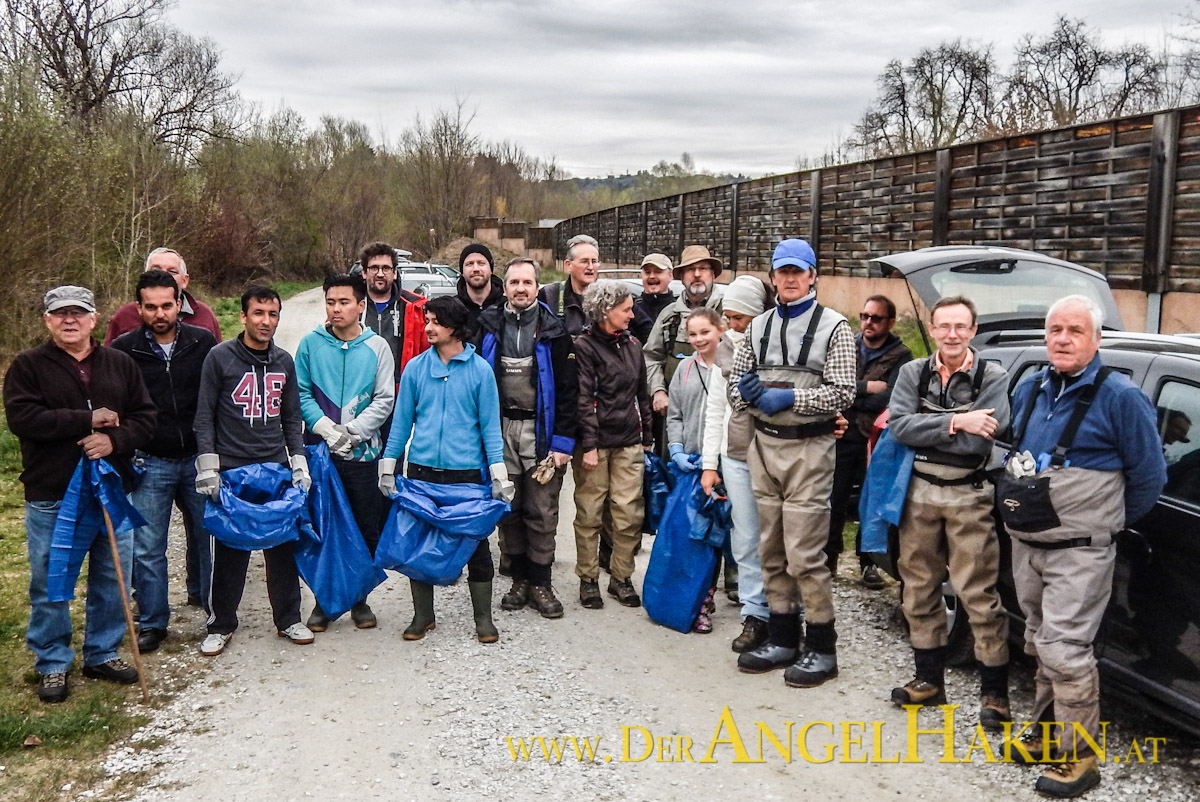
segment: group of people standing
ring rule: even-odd
[[[701,245],[686,246],[677,265],[661,253],[644,257],[640,296],[626,282],[601,279],[598,242],[583,234],[568,241],[564,280],[544,285],[536,262],[518,256],[497,277],[490,249],[476,244],[462,250],[458,296],[427,300],[401,288],[395,249],[380,241],[364,247],[357,270],[324,281],[325,320],[300,342],[294,358],[273,342],[282,303],[273,289],[251,285],[241,297],[241,333],[225,343],[210,309],[187,292],[187,266],[175,250],[156,248],[136,286],[136,300],[113,315],[106,348],[92,341],[97,309],[88,289],[63,285],[44,295],[48,343],[17,356],[3,384],[9,427],[21,441],[31,575],[28,643],[36,658],[41,700],[63,701],[74,656],[67,604],[46,597],[48,553],[58,512],[77,461],[104,458],[116,468],[148,525],[118,537],[119,554],[138,606],[138,648],[152,652],[168,635],[166,541],[171,505],[183,512],[188,544],[188,600],[210,613],[202,653],[219,655],[235,632],[250,553],[209,537],[204,525],[205,502],[220,503],[224,471],[257,463],[283,465],[301,491],[311,483],[304,445],[325,442],[366,547],[374,556],[399,476],[428,483],[481,485],[512,508],[499,524],[500,571],[511,578],[501,609],[530,608],[549,620],[565,615],[551,581],[562,484],[569,464],[574,478],[576,564],[581,608],[601,609],[600,571],[608,571],[607,595],[628,608],[642,604],[633,578],[644,522],[643,475],[647,452],[656,451],[679,472],[698,472],[706,494],[722,488],[732,506],[725,589],[741,606],[742,630],[731,643],[740,670],[754,674],[781,668],[787,686],[813,688],[839,675],[833,590],[849,495],[867,471],[867,444],[880,411],[890,409],[890,435],[910,451],[911,473],[899,534],[903,605],[914,653],[915,677],[891,692],[897,705],[945,704],[946,625],[940,585],[951,580],[969,617],[980,667],[980,722],[994,729],[1009,723],[1007,619],[996,590],[1000,548],[992,521],[991,440],[1010,427],[1007,375],[970,347],[978,316],[970,298],[945,298],[931,310],[936,353],[918,361],[893,332],[895,305],[879,294],[864,301],[857,335],[842,315],[816,301],[817,255],[804,239],[785,239],[774,249],[768,280],[746,274],[717,285],[724,265]],[[1099,316],[1094,303],[1074,295],[1055,304],[1046,320],[1050,368],[1024,381],[1016,391],[1016,451],[1059,457],[1048,494],[1058,511],[1052,526],[1014,520],[1014,570],[1027,620],[1027,647],[1039,660],[1036,717],[1098,727],[1098,686],[1090,647],[1111,586],[1113,532],[1146,512],[1166,477],[1150,404],[1123,376],[1098,373]],[[91,549],[83,673],[116,682],[135,683],[138,673],[116,654],[123,630],[112,555],[98,539]],[[265,549],[268,594],[278,635],[304,645],[333,623],[318,601],[304,624],[293,542]],[[494,643],[492,551],[484,537],[466,564],[478,640]],[[433,585],[411,579],[414,615],[402,638],[418,640],[436,627]],[[1099,781],[1086,758],[1047,774],[1051,790],[1074,796]],[[372,628],[378,621],[365,596],[348,610],[354,627]],[[717,573],[692,628],[710,633]],[[864,586],[885,584],[860,542],[857,553]],[[1105,505],[1079,501],[1088,483],[1107,488]],[[1079,397],[1088,416],[1068,425]]]

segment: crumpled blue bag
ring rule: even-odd
[[[51,540],[47,582],[48,599],[51,603],[72,600],[83,561],[97,537],[108,538],[102,508],[108,511],[115,533],[124,532],[147,524],[145,519],[129,501],[124,491],[121,476],[106,459],[92,460],[82,456],[73,474],[59,510]]]
[[[326,443],[306,447],[312,484],[308,492],[295,554],[298,571],[325,613],[332,619],[342,615],[386,579],[386,574],[376,566],[354,517],[341,480],[335,469]]]
[[[694,540],[700,540],[719,550],[724,550],[729,542],[732,528],[732,507],[726,496],[726,492],[723,484],[719,483],[714,486],[712,496],[705,493],[702,486],[698,484],[693,492],[693,503],[697,505],[697,513],[693,519],[689,536]]]
[[[912,448],[896,441],[889,429],[885,429],[877,440],[863,484],[859,504],[861,547],[864,553],[887,553],[889,526],[899,526],[904,507],[913,467],[915,452]]]
[[[416,580],[436,585],[449,585],[459,576],[478,543],[490,535],[497,523],[511,508],[508,502],[492,499],[489,486],[474,484],[439,484],[413,480],[396,476],[397,492],[375,555],[376,567],[396,570]]]
[[[667,500],[673,486],[673,479],[664,462],[659,456],[651,451],[644,451],[643,493],[645,501],[645,516],[642,531],[646,534],[653,535],[657,532]]]
[[[712,523],[695,523],[700,514],[701,502],[697,496],[706,497],[700,484],[701,471],[682,473],[672,466],[668,469],[676,484],[668,497],[647,568],[643,585],[643,604],[651,619],[663,625],[684,633],[689,632],[712,583],[719,551],[705,539],[693,539],[693,530],[708,532]]]
[[[255,463],[220,472],[220,504],[209,499],[205,505],[204,525],[214,537],[230,548],[247,551],[267,549],[299,538],[299,527],[307,502],[305,491],[292,487],[292,469],[276,463]]]

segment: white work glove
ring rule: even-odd
[[[1030,452],[1027,450],[1019,452],[1013,454],[1006,466],[1006,471],[1015,478],[1023,478],[1036,475],[1037,471],[1036,465],[1036,461]]]
[[[204,453],[197,456],[195,464],[196,472],[195,488],[197,493],[208,496],[215,502],[219,500],[220,480],[219,470],[220,466],[220,459],[218,454],[212,453]]]
[[[300,490],[307,492],[311,486],[311,477],[309,473],[307,460],[304,454],[295,454],[290,457],[289,463],[292,470],[292,486]]]
[[[354,445],[352,436],[342,426],[340,432],[338,427],[328,416],[323,416],[312,426],[312,433],[322,438],[327,445],[331,453],[343,458],[348,457]]]
[[[356,448],[365,441],[365,438],[352,428],[353,423],[348,424],[335,424],[334,429],[340,433],[344,433],[351,438],[349,449],[351,451]]]
[[[392,458],[384,458],[379,460],[378,467],[378,487],[380,491],[385,497],[390,498],[397,493],[395,475],[397,460]]]
[[[493,499],[500,500],[510,504],[516,496],[516,486],[509,478],[505,464],[500,463],[488,466],[492,478],[491,493]]]

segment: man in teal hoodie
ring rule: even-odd
[[[485,475],[490,477],[492,497],[511,503],[516,491],[505,466],[499,395],[493,369],[466,340],[471,332],[467,308],[457,298],[438,297],[425,304],[426,332],[431,347],[410,362],[401,378],[400,391],[389,439],[379,464],[379,489],[388,498],[396,492],[395,469],[407,446],[408,479],[439,484],[483,484]],[[483,538],[468,562],[468,580],[478,639],[487,644],[499,639],[491,617],[491,596],[494,567],[487,538]],[[404,640],[417,640],[434,628],[433,585],[411,579],[415,618],[403,634]]]
[[[303,338],[296,352],[296,368],[301,410],[308,432],[305,439],[310,443],[327,442],[335,468],[347,494],[355,520],[372,555],[379,541],[386,506],[375,488],[379,458],[383,445],[379,430],[391,415],[395,399],[394,361],[388,341],[360,324],[368,289],[362,276],[344,274],[328,276],[324,283],[327,321]],[[376,618],[364,597],[350,611],[355,626],[361,629],[376,627]],[[317,602],[306,624],[315,632],[325,631],[331,621]]]

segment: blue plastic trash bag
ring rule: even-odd
[[[693,519],[689,536],[694,540],[702,541],[719,550],[724,550],[729,542],[732,526],[732,507],[726,496],[726,492],[723,484],[719,483],[714,486],[712,496],[706,494],[702,486],[698,484],[693,492],[694,496],[693,501],[697,508],[697,513]]]
[[[256,463],[220,472],[220,504],[209,499],[205,504],[204,525],[214,537],[230,548],[248,551],[267,549],[298,538],[301,517],[306,507],[306,492],[292,486],[292,469],[277,463]]]
[[[915,453],[913,449],[900,443],[885,429],[879,438],[873,450],[860,497],[859,509],[862,551],[866,553],[885,553],[887,549],[889,526],[899,526],[911,477]]]
[[[332,619],[342,615],[386,579],[386,574],[376,566],[355,520],[341,480],[334,467],[326,443],[306,447],[312,484],[307,495],[307,504],[295,553],[298,570],[324,612]]]
[[[449,585],[458,577],[480,541],[490,535],[500,518],[509,511],[509,503],[492,499],[489,486],[474,484],[439,484],[413,480],[396,476],[397,492],[375,555],[377,567],[396,570],[416,580],[437,585]]]
[[[658,455],[650,451],[644,451],[644,472],[643,487],[645,503],[645,517],[642,531],[646,534],[653,535],[657,532],[667,500],[673,486],[673,479],[664,462]]]
[[[704,540],[693,539],[692,533],[696,518],[700,516],[700,502],[696,495],[704,496],[700,483],[701,472],[680,473],[671,465],[670,470],[676,484],[667,500],[643,583],[643,602],[648,615],[658,623],[684,633],[690,630],[706,594],[711,586],[719,551]]]
[[[82,457],[73,474],[62,502],[51,539],[48,572],[48,600],[54,603],[74,599],[74,589],[84,559],[97,537],[108,538],[102,508],[108,511],[115,533],[124,532],[146,524],[145,520],[129,501],[124,491],[120,474],[105,459],[93,460]]]

